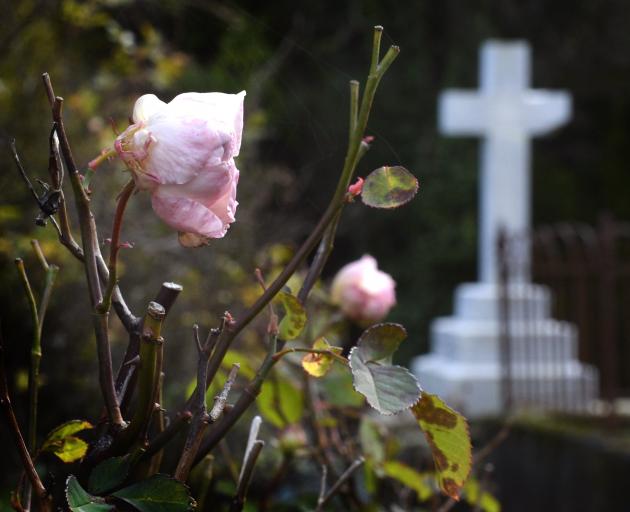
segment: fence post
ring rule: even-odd
[[[499,231],[497,241],[497,248],[499,264],[499,324],[500,328],[499,337],[502,371],[502,387],[501,385],[503,407],[506,415],[510,412],[513,406],[512,385],[512,362],[511,345],[509,324],[510,318],[509,305],[509,294],[508,290],[509,282],[509,257],[508,238],[505,229],[501,228]]]

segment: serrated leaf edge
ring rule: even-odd
[[[109,505],[102,497],[96,496],[93,495],[84,489],[78,481],[75,475],[71,474],[67,478],[65,484],[64,494],[69,508],[72,509],[72,507],[70,504],[70,500],[68,494],[69,487],[71,479],[74,479],[79,486],[86,494],[92,498],[94,503],[98,504],[102,504]]]
[[[398,365],[385,365],[388,366],[399,368],[404,370],[414,378],[416,385],[418,389],[419,395],[418,399],[410,405],[395,411],[389,412],[384,412],[373,406],[367,396],[360,391],[356,388],[355,383],[354,375],[352,372],[353,369],[352,364],[352,353],[359,347],[355,345],[350,351],[348,355],[348,364],[351,370],[352,376],[352,385],[354,390],[366,399],[367,403],[375,410],[380,414],[386,416],[393,416],[410,409],[419,401],[422,395],[422,390],[420,385],[415,376],[408,368]],[[367,362],[363,363],[367,366]]]

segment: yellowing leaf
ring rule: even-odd
[[[47,451],[53,453],[64,462],[69,463],[80,459],[84,457],[88,448],[88,444],[81,439],[73,435],[74,434],[84,430],[94,428],[89,422],[80,420],[72,420],[57,427],[49,433],[41,448],[41,451]]]
[[[276,300],[280,302],[285,310],[285,314],[279,325],[279,338],[286,340],[293,340],[299,337],[305,327],[307,320],[306,311],[298,299],[294,296],[287,292],[280,292]]]
[[[48,443],[60,440],[70,435],[72,435],[84,430],[93,428],[93,425],[87,421],[79,420],[71,420],[57,427],[50,432],[47,437],[44,443],[44,447]]]
[[[321,377],[327,374],[334,361],[334,356],[320,353],[308,353],[302,360],[302,366],[307,373],[314,377]],[[312,348],[316,350],[327,350],[336,354],[341,354],[342,350],[340,347],[332,347],[324,337],[317,339],[314,343]]]
[[[50,450],[65,463],[70,463],[83,458],[87,452],[88,444],[80,438],[73,436],[67,436],[62,442],[60,446]]]
[[[404,485],[414,490],[417,494],[420,501],[426,501],[435,493],[431,484],[434,478],[434,474],[426,472],[422,473],[407,465],[397,461],[387,461],[382,466],[383,472],[388,476],[398,481]]]
[[[472,450],[467,421],[463,416],[450,408],[437,396],[424,393],[421,398],[411,409],[425,435],[432,452],[440,487],[445,494],[457,500],[471,470],[472,458]]]

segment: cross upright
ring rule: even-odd
[[[481,172],[479,191],[479,242],[478,249],[479,281],[494,284],[498,278],[496,239],[499,229],[505,229],[508,234],[525,233],[530,225],[531,180],[530,175],[530,138],[545,134],[567,122],[571,113],[571,97],[567,92],[530,89],[530,47],[525,41],[503,42],[490,40],[482,44],[480,60],[480,91],[444,90],[439,99],[439,115],[440,131],[446,135],[480,136],[484,138],[481,154]]]

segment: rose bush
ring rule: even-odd
[[[133,174],[137,188],[152,193],[152,205],[155,212],[166,224],[178,230],[180,243],[188,248],[204,245],[212,238],[222,238],[235,218],[236,195],[239,173],[234,161],[240,150],[243,124],[243,104],[245,92],[235,94],[213,93],[186,93],[178,95],[169,103],[165,103],[152,94],[144,95],[137,100],[133,112],[133,123],[116,140],[115,149]]]
[[[376,260],[371,256],[365,255],[360,259],[346,265],[338,272],[333,281],[331,291],[331,296],[333,303],[338,305],[344,314],[361,325],[365,326],[379,321],[385,317],[396,302],[395,289],[396,284],[390,275],[378,269]]]

